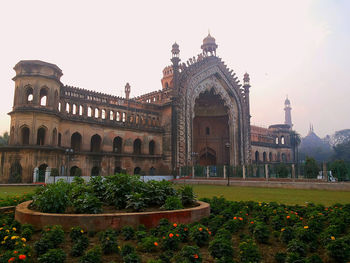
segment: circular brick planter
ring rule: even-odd
[[[144,212],[134,213],[119,213],[97,214],[63,214],[43,213],[31,210],[28,207],[32,201],[28,201],[20,204],[16,207],[15,215],[15,219],[22,224],[27,223],[32,224],[37,229],[41,229],[47,225],[61,225],[65,231],[70,231],[71,227],[78,226],[90,231],[100,231],[109,228],[119,229],[126,225],[136,227],[141,224],[145,225],[148,229],[157,226],[160,219],[165,218],[171,222],[182,223],[186,224],[199,221],[202,218],[210,215],[210,205],[204,202],[198,201],[199,206],[185,209],[169,211]]]

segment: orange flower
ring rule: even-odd
[[[196,254],[194,254],[194,258],[197,259],[198,259],[199,256]]]
[[[243,218],[241,217],[238,218],[240,219],[238,220],[243,221]]]
[[[19,254],[19,259],[21,260],[25,260],[26,259],[26,255],[21,254],[20,256]]]
[[[201,231],[204,229],[200,227],[198,230]]]
[[[335,240],[335,237],[333,236],[331,236],[331,240]]]
[[[254,224],[254,222],[252,221],[249,223]]]
[[[188,231],[188,228],[184,228],[184,231]]]
[[[11,262],[15,260],[15,257],[11,257],[8,261],[9,262]]]
[[[177,227],[177,224],[175,223],[172,225],[175,227]]]
[[[211,231],[207,232],[210,234],[208,235],[211,235]]]
[[[176,234],[177,237],[179,237],[179,234]]]
[[[285,218],[289,219],[291,217],[289,215]]]
[[[235,220],[238,218],[236,217],[232,218]]]
[[[165,236],[163,236],[163,239],[165,239]]]
[[[308,226],[304,226],[304,229],[308,229],[309,227]]]
[[[16,254],[19,252],[17,251],[12,252],[15,254]]]
[[[154,242],[154,245],[156,246],[160,245],[156,242]]]
[[[171,232],[169,235],[170,239],[171,238],[174,236]]]

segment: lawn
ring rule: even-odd
[[[15,196],[34,192],[34,189],[38,186],[0,186],[0,198],[4,198],[8,196]]]
[[[229,187],[225,186],[203,185],[193,185],[194,190],[198,198],[218,196],[223,195],[227,200],[234,201],[249,201],[249,200],[261,202],[270,202],[274,201],[280,203],[294,205],[296,204],[303,205],[307,202],[311,202],[317,204],[322,204],[328,206],[337,203],[350,203],[350,191],[339,191],[317,190],[291,189],[275,188],[245,187],[239,187],[233,186]]]

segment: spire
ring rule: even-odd
[[[129,100],[130,93],[131,87],[130,89],[130,84],[128,83],[126,83],[125,88],[125,94],[126,100]]]
[[[215,38],[211,36],[209,30],[208,31],[208,35],[207,37],[203,39],[203,43],[201,47],[202,50],[204,55],[209,55],[216,56],[216,50],[218,46],[215,41]]]
[[[291,113],[291,109],[292,111],[290,100],[289,101],[288,96],[287,94],[286,99],[284,103],[285,107],[284,106],[285,116],[285,124],[289,125],[289,126],[291,130],[293,126],[292,122]]]

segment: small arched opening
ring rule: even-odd
[[[25,127],[22,128],[21,131],[22,145],[28,145],[29,143],[29,138],[30,132],[29,128],[25,126]]]
[[[285,143],[285,137],[283,136],[281,136],[281,144],[284,145]]]
[[[136,139],[134,142],[133,147],[133,153],[137,155],[140,155],[141,153],[141,144],[142,144],[140,139]]]
[[[37,136],[37,145],[41,145],[41,146],[45,144],[45,140],[46,130],[44,127],[42,127],[38,129]]]
[[[156,169],[153,167],[151,167],[149,173],[151,175],[155,175]]]
[[[61,140],[62,136],[61,133],[58,133],[58,146],[61,147]]]
[[[149,143],[149,153],[150,155],[154,155],[155,153],[155,144],[154,140],[151,140]]]
[[[19,162],[17,161],[11,165],[10,170],[9,183],[21,183],[22,181],[22,168]]]
[[[68,175],[73,176],[81,176],[81,169],[77,166],[72,166],[70,169],[70,174]]]
[[[26,103],[31,103],[33,100],[33,91],[32,87],[28,86],[30,87],[27,87],[25,97],[26,95],[25,100],[26,98]]]
[[[255,153],[255,162],[258,163],[259,161],[259,153],[257,150]]]
[[[101,137],[97,134],[96,134],[92,136],[91,139],[90,151],[93,152],[100,152],[101,150]]]
[[[100,167],[96,166],[94,166],[91,170],[91,176],[98,176],[100,173]]]
[[[269,156],[269,162],[272,162],[273,161],[272,157],[272,153],[270,151]]]
[[[38,177],[37,181],[40,182],[45,182],[45,176],[46,168],[49,166],[46,164],[41,164],[38,169]]]
[[[140,175],[141,171],[141,168],[139,167],[135,167],[134,170],[134,175]]]
[[[74,149],[75,152],[79,152],[81,150],[82,138],[81,134],[78,132],[76,132],[72,134],[71,139],[71,148]]]
[[[43,106],[47,106],[47,100],[48,92],[47,88],[42,88],[40,91],[40,105]]]
[[[267,156],[266,152],[263,152],[263,162],[266,163],[267,161]]]
[[[122,170],[120,166],[116,166],[118,167],[115,167],[114,172],[114,174],[120,174]]]
[[[282,162],[285,163],[287,162],[286,154],[284,153],[283,152],[281,156],[282,158]]]
[[[57,130],[58,129],[54,128],[52,134],[52,145],[56,146],[57,142]]]

